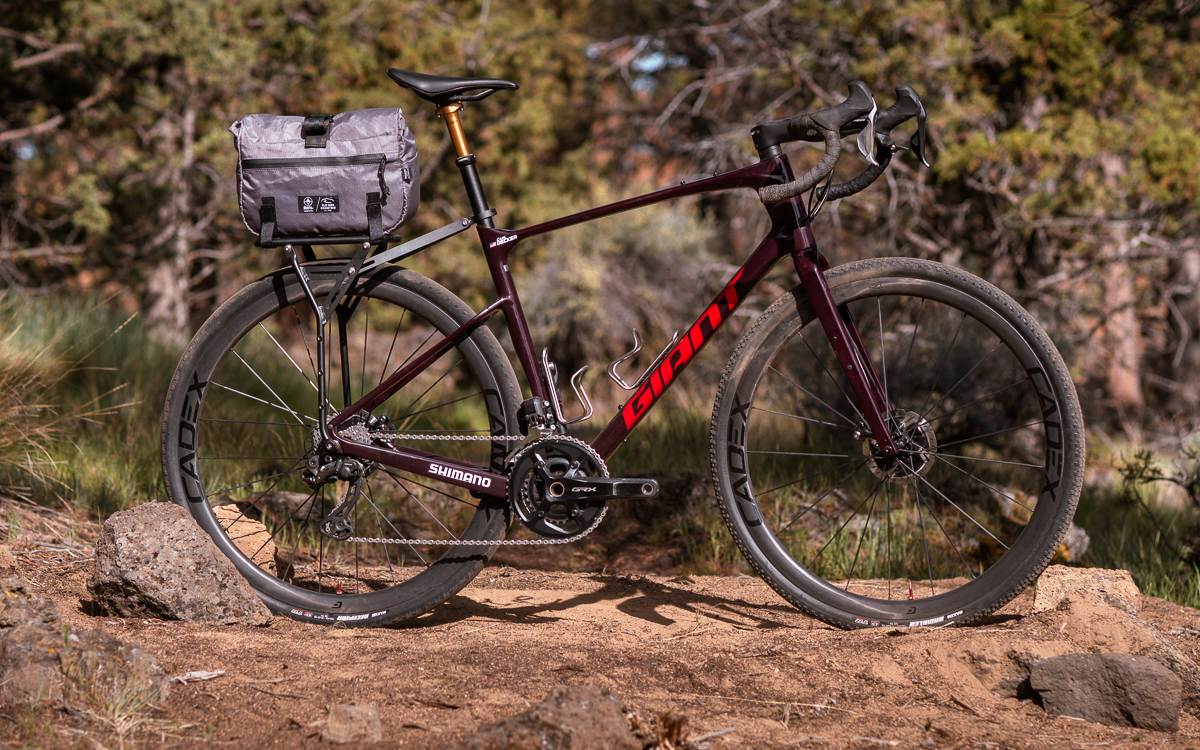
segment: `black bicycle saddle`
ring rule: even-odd
[[[515,90],[519,88],[517,83],[500,79],[448,77],[436,76],[391,68],[387,71],[388,75],[401,86],[412,90],[425,99],[440,105],[468,101],[480,101],[498,90]]]

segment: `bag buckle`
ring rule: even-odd
[[[330,114],[307,115],[302,122],[302,133],[305,143],[305,148],[324,148],[329,138],[334,116]]]

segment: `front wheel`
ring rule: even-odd
[[[837,626],[966,624],[996,610],[1033,582],[1055,555],[1074,513],[1082,482],[1084,447],[1082,416],[1068,371],[1047,335],[1014,300],[979,278],[940,264],[913,259],[866,260],[833,269],[826,276],[835,302],[849,310],[887,395],[886,418],[901,454],[891,459],[878,452],[822,327],[799,287],[780,299],[743,336],[722,378],[712,418],[712,466],[723,517],[748,561],[778,593],[805,612]]]

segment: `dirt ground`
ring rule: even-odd
[[[278,617],[267,628],[209,627],[185,623],[92,617],[84,613],[86,564],[47,575],[30,566],[26,577],[58,602],[67,624],[76,629],[100,628],[148,649],[168,674],[224,671],[221,677],[173,686],[171,698],[121,741],[128,747],[325,747],[319,732],[330,706],[341,703],[373,703],[381,715],[385,739],[378,748],[438,748],[482,725],[522,711],[560,685],[591,684],[607,687],[643,718],[674,712],[687,717],[687,737],[707,747],[916,748],[1200,748],[1200,719],[1185,710],[1177,733],[1111,728],[1049,715],[1031,701],[995,697],[979,678],[979,668],[1013,651],[1046,655],[1090,650],[1120,634],[1077,631],[1057,612],[1028,616],[1030,592],[982,625],[968,628],[843,632],[800,615],[755,578],[607,575],[488,568],[469,588],[429,614],[400,628],[365,630],[319,628]],[[1146,597],[1141,615],[1190,657],[1200,648],[1200,613]]]
[[[434,611],[399,628],[334,630],[275,617],[268,627],[209,627],[187,623],[90,616],[86,588],[91,550],[82,542],[55,543],[65,532],[53,528],[15,543],[17,565],[36,590],[54,599],[72,630],[99,628],[148,650],[166,673],[221,672],[221,676],[172,686],[171,697],[157,708],[102,723],[53,706],[0,708],[0,747],[327,747],[319,732],[333,704],[372,703],[379,709],[385,741],[368,747],[436,750],[484,725],[526,710],[560,685],[592,684],[608,688],[646,722],[669,713],[684,715],[691,748],[1200,748],[1200,717],[1186,706],[1176,733],[1108,727],[1051,715],[1032,701],[997,697],[991,689],[1011,653],[1043,657],[1072,652],[1121,652],[1131,644],[1118,618],[1081,619],[1061,611],[1031,615],[1033,592],[1029,591],[976,627],[839,631],[799,614],[756,578],[615,573],[597,549],[561,553],[546,571],[514,567],[512,558],[488,567],[470,586]],[[1140,615],[1186,655],[1200,662],[1200,612],[1144,596]],[[645,550],[631,558],[644,567],[665,564],[663,558]],[[87,539],[92,530],[74,528],[72,539]],[[570,568],[604,569],[606,573],[571,572]]]

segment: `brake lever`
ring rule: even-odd
[[[896,88],[897,101],[892,106],[881,112],[877,119],[877,129],[885,133],[890,133],[891,129],[905,121],[915,118],[917,122],[917,128],[910,140],[909,150],[913,151],[927,168],[931,168],[927,153],[926,110],[916,91],[910,85],[901,85]]]
[[[910,148],[918,157],[922,163],[927,168],[931,168],[931,164],[927,156],[926,112],[923,106],[918,100],[920,107],[917,117],[917,129],[910,139]]]
[[[857,134],[857,146],[860,152],[872,166],[879,166],[875,156],[875,147],[876,143],[875,134],[875,123],[879,108],[873,96],[871,100],[872,107],[866,118],[867,122],[864,128]]]

